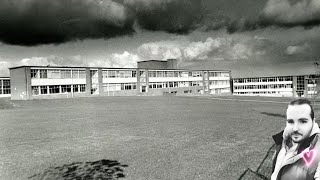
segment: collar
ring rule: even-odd
[[[314,123],[313,129],[312,130],[310,136],[301,142],[298,149],[298,153],[302,152],[305,149],[311,145],[313,147],[315,143],[315,141],[312,141],[315,139],[316,135],[320,133],[320,129],[317,123]],[[284,130],[272,136],[273,139],[276,145],[280,145],[282,144],[289,139],[287,135],[285,133],[284,135]],[[317,137],[316,139],[318,139]]]

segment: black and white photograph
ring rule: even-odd
[[[0,180],[241,180],[320,180],[320,0],[0,0]]]

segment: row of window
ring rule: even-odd
[[[149,71],[149,77],[202,77],[202,71],[193,71],[189,72],[185,71]],[[230,76],[229,73],[223,72],[209,72],[209,76],[212,77],[228,77]],[[207,75],[205,72],[205,76],[207,77]]]
[[[72,91],[75,93],[85,92],[86,90],[86,85],[84,84],[80,84],[78,85],[59,85],[41,86],[32,86],[32,95],[37,95],[52,94],[67,93],[71,93]]]
[[[37,69],[31,69],[31,78],[39,78],[60,79],[64,79],[69,78],[78,79],[78,78],[82,79],[86,78],[86,75],[85,70],[55,70]]]
[[[288,88],[292,88],[292,84],[270,84],[266,85],[236,85],[235,84],[234,89],[275,89]]]
[[[210,85],[230,85],[230,82],[227,80],[212,80],[214,81],[210,81]]]
[[[234,79],[234,83],[242,83],[259,82],[275,82],[288,81],[292,81],[292,77],[290,76],[287,76],[283,77],[271,77],[255,78],[248,78],[238,79]]]
[[[209,72],[209,77],[230,77],[230,74],[227,72]]]
[[[215,88],[217,89],[212,89],[210,90],[210,94],[215,94],[226,93],[230,93],[230,88]]]
[[[10,85],[10,80],[0,80],[0,94],[11,94]]]
[[[102,77],[105,78],[131,78],[136,77],[136,72],[135,70],[131,71],[133,70],[103,70],[102,73]]]
[[[113,91],[128,90],[132,90],[137,89],[137,83],[113,83],[111,84],[103,84],[103,90],[104,92]]]
[[[85,78],[86,76],[85,70],[60,70],[52,69],[54,70],[46,69],[31,69],[31,78],[49,78],[54,79],[75,78]],[[183,72],[181,71],[149,71],[149,77],[202,77],[202,71]],[[137,76],[136,71],[137,70],[103,70],[102,73],[103,78],[130,78],[135,77]],[[209,76],[212,77],[229,77],[229,73],[223,72],[209,72]],[[140,75],[142,75],[143,71],[140,71]]]
[[[179,87],[186,87],[199,86],[203,86],[203,85],[202,81],[181,81],[179,82],[150,82],[149,84],[149,88],[154,89],[158,88],[162,88]]]
[[[266,92],[235,92],[232,94],[250,94],[248,95],[257,94],[255,95],[262,94],[283,94],[283,92],[279,91],[268,91]]]

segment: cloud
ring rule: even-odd
[[[320,23],[320,1],[318,0],[300,0],[293,2],[291,1],[293,0],[269,0],[266,5],[266,6],[263,11],[263,15],[265,19],[266,19],[272,23],[285,26],[299,26],[297,25],[306,26],[319,25]]]
[[[141,60],[140,59],[138,55],[130,53],[126,51],[125,51],[121,54],[116,53],[112,54],[112,55],[110,59],[111,67],[129,68],[132,68],[137,67],[137,62]]]
[[[137,61],[141,60],[139,56],[135,54],[125,51],[122,53],[114,53],[104,59],[90,59],[90,60],[83,58],[79,55],[72,56],[68,57],[60,57],[51,55],[46,57],[32,57],[24,58],[18,61],[12,61],[8,59],[6,60],[0,57],[0,76],[9,76],[9,72],[8,68],[12,67],[25,65],[28,66],[55,66],[88,67],[86,66],[93,67],[110,67],[129,68],[133,68],[137,66]]]
[[[111,38],[119,36],[131,35],[145,30],[152,31],[163,31],[176,34],[187,34],[196,30],[207,31],[225,29],[230,33],[246,31],[251,31],[264,28],[271,26],[290,27],[300,26],[307,27],[312,27],[320,24],[320,0],[268,0],[264,7],[263,2],[259,1],[255,2],[240,2],[201,0],[74,0],[70,1],[62,0],[4,0],[0,2],[0,41],[9,44],[15,45],[30,46],[46,44],[55,44],[86,39],[105,38]],[[248,8],[246,12],[241,9]]]
[[[11,63],[7,62],[8,61],[1,60],[0,63],[0,77],[9,77],[9,72],[8,68],[11,67]]]
[[[248,40],[232,38],[221,37],[215,38],[209,37],[204,41],[195,41],[181,40],[163,41],[146,43],[142,45],[138,48],[138,55],[144,59],[159,59],[163,60],[171,58],[175,58],[182,61],[205,60],[232,60],[249,59],[253,57],[265,55],[268,47],[269,47],[269,41],[265,39],[259,39],[251,38]]]
[[[285,51],[285,54],[289,55],[293,55],[305,53],[309,53],[307,51],[311,49],[309,48],[311,48],[309,44],[305,43],[305,44],[298,46],[300,45],[292,46],[288,46]]]
[[[186,42],[183,40],[174,40],[170,41],[159,41],[155,42],[145,43],[138,47],[137,52],[138,50],[138,55],[143,59],[157,59],[164,60],[172,58],[179,59],[183,58],[182,57],[182,53],[181,49],[184,45]]]
[[[124,3],[133,13],[136,21],[137,21],[141,28],[148,30],[155,31],[163,31],[180,34],[188,33],[198,28],[200,22],[204,15],[204,6],[202,1],[198,1],[174,0],[125,0]]]
[[[165,0],[161,1],[155,0],[117,0],[79,0],[73,1],[57,0],[53,1],[49,0],[12,0],[10,1],[0,1],[0,41],[8,44],[30,46],[45,44],[54,44],[77,40],[100,38],[110,38],[118,36],[129,35],[133,34],[138,27],[148,30],[155,31],[164,31],[172,33],[187,33],[196,29],[202,14],[202,4],[197,1],[173,0]]]
[[[0,41],[10,44],[23,45],[29,46],[33,45],[53,43],[60,43],[75,40],[81,40],[87,38],[108,38],[133,33],[132,25],[133,21],[128,14],[127,9],[121,4],[111,0],[81,0],[73,1],[57,0],[53,1],[49,0],[13,0],[11,1],[0,1]]]
[[[207,38],[205,42],[194,42],[190,43],[188,47],[187,47],[183,50],[184,54],[184,57],[189,60],[198,59],[207,59],[210,52],[214,51],[214,50],[219,48],[223,45],[226,45],[228,40],[224,38],[221,38],[213,39],[210,37],[208,38]]]

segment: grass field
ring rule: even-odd
[[[99,97],[68,99],[17,101],[10,101],[6,98],[0,98],[0,179],[27,179],[33,175],[41,172],[50,167],[62,166],[76,162],[98,161],[103,159],[114,160],[126,165],[124,171],[125,179],[139,180],[144,179],[238,179],[245,169],[250,168],[256,170],[272,143],[271,135],[281,131],[284,126],[285,103],[246,101],[244,97],[238,97],[239,100],[227,100],[211,99],[211,97],[162,97]],[[288,102],[288,99],[280,98],[258,98],[266,101]],[[236,97],[220,97],[232,99]],[[248,98],[252,100],[259,100],[256,98]]]

